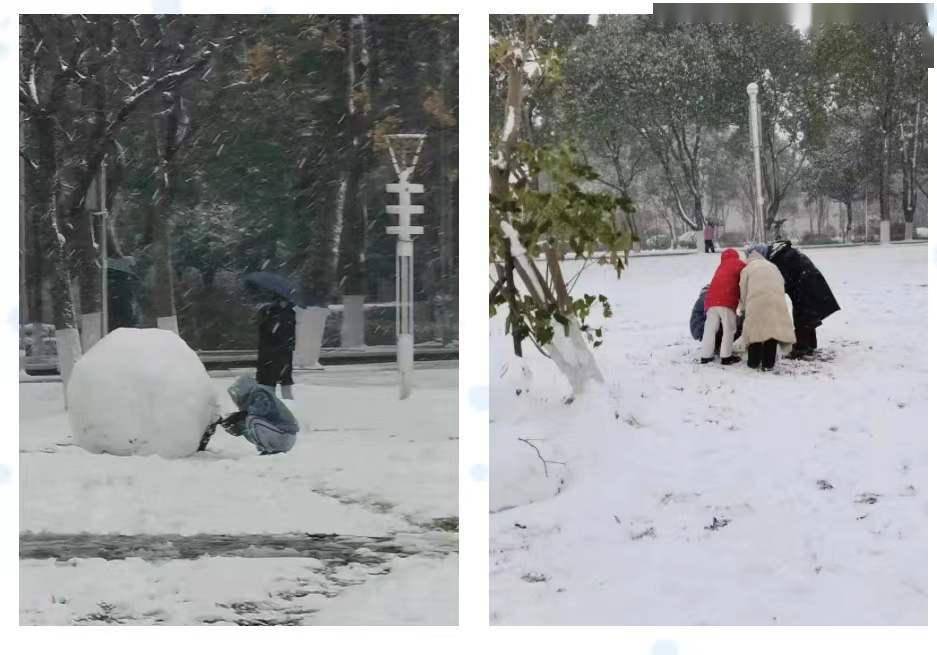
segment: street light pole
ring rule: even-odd
[[[101,286],[102,290],[101,307],[102,326],[101,327],[101,339],[107,335],[109,326],[108,314],[109,310],[108,305],[108,280],[107,276],[108,264],[108,251],[107,222],[108,214],[106,198],[106,171],[107,165],[106,161],[102,161],[100,175],[100,186],[101,240],[101,263],[102,275]]]
[[[750,130],[754,164],[755,193],[756,203],[756,233],[760,241],[766,241],[764,213],[764,202],[762,194],[762,185],[760,161],[760,131],[757,96],[758,92],[758,84],[753,82],[746,87],[750,100]]]

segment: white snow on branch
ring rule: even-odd
[[[527,252],[520,241],[518,232],[511,224],[503,220],[500,225],[503,235],[509,240],[510,244],[512,257],[523,257]]]
[[[513,106],[508,106],[507,112],[501,138],[502,142],[506,142],[514,131],[515,119],[515,111]]]

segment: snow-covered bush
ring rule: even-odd
[[[122,328],[112,332],[90,349],[76,364],[67,387],[69,421],[76,444],[91,452],[118,455],[160,455],[171,458],[195,454],[205,427],[218,416],[218,404],[211,380],[195,352],[177,335],[169,330]]]
[[[665,250],[671,248],[671,237],[666,234],[656,234],[654,235],[648,236],[643,239],[643,242],[647,250]]]
[[[680,235],[677,239],[678,248],[691,249],[697,249],[697,239],[695,231],[687,231]]]
[[[745,232],[735,231],[726,231],[720,233],[717,238],[716,241],[722,249],[728,247],[735,248],[740,248],[746,245],[749,241],[749,237]]]

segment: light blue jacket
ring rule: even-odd
[[[247,415],[243,421],[238,423],[231,431],[242,436],[255,445],[261,454],[270,454],[289,451],[294,445],[299,427],[295,418],[285,404],[276,397],[272,388],[258,384],[250,375],[242,375],[228,389],[229,395],[240,411],[244,411]]]

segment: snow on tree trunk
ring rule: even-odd
[[[364,295],[348,295],[343,297],[343,308],[341,334],[341,344],[343,348],[363,348],[365,344],[364,298]]]
[[[72,373],[76,363],[78,362],[82,355],[80,336],[78,330],[74,328],[58,328],[55,332],[58,360],[58,366],[66,393],[72,377]],[[66,408],[68,406],[66,394]]]
[[[312,307],[303,309],[296,308],[296,345],[294,353],[294,367],[304,369],[314,369],[321,368],[319,358],[326,319],[330,310],[320,307]]]
[[[93,453],[106,453],[114,455],[160,455],[167,458],[186,457],[195,453],[205,429],[220,413],[213,384],[198,356],[176,335],[166,330],[119,328],[105,337],[75,365],[67,391],[69,421],[76,444]]]
[[[80,320],[81,326],[81,347],[83,352],[87,352],[102,338],[102,333],[101,312],[82,313]]]
[[[694,232],[696,240],[697,251],[701,252],[705,252],[705,244],[704,231],[700,230],[695,230]]]
[[[582,335],[581,327],[577,319],[571,315],[564,315],[569,332],[567,337],[563,324],[553,320],[554,334],[552,341],[548,344],[544,344],[544,349],[570,384],[573,395],[578,395],[583,391],[590,380],[600,383],[605,382],[593,355]],[[527,254],[526,250],[520,242],[517,231],[506,221],[501,221],[502,232],[510,244],[510,255],[522,273],[521,277],[528,288],[528,293],[540,303],[545,303],[544,290],[537,288],[535,281],[541,277],[532,269],[535,265]]]
[[[176,314],[171,316],[163,316],[156,319],[158,329],[166,330],[174,333],[178,335],[179,331],[178,323]]]
[[[880,243],[884,245],[890,243],[891,238],[890,235],[890,222],[883,220],[880,223]]]
[[[598,367],[592,352],[582,335],[581,326],[575,318],[567,315],[569,333],[567,337],[562,325],[556,324],[554,336],[551,342],[545,345],[544,349],[569,382],[573,395],[580,395],[589,381],[603,383],[604,379]]]

